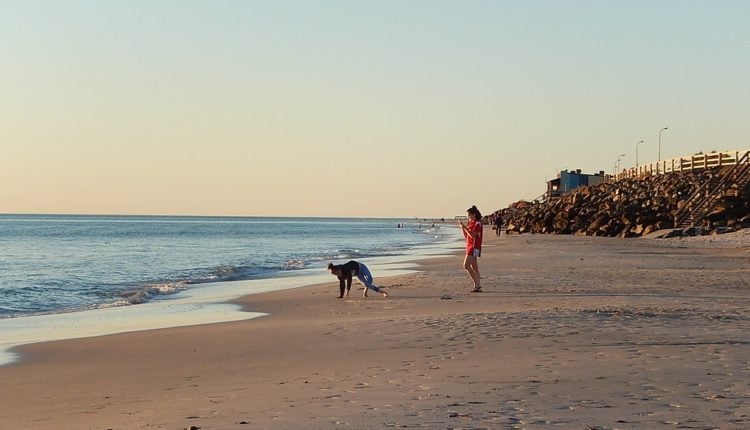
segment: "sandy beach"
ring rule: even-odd
[[[337,282],[245,297],[239,301],[248,310],[271,314],[254,320],[139,332],[29,345],[17,349],[23,360],[0,369],[0,427],[11,429],[338,429],[405,428],[452,429],[560,429],[750,428],[750,233],[743,231],[722,236],[661,240],[528,235],[496,237],[488,227],[480,263],[484,293],[468,293],[471,284],[458,256],[421,262],[420,273],[376,280],[392,295],[388,300],[373,294],[364,299],[358,284],[347,301],[337,299]]]

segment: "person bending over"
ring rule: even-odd
[[[364,298],[368,296],[368,289],[381,293],[385,298],[389,295],[373,284],[373,277],[366,265],[353,260],[341,265],[335,265],[329,262],[328,269],[333,275],[338,277],[340,292],[339,298],[348,297],[352,282],[352,277],[356,276],[359,281],[366,287],[363,294]]]

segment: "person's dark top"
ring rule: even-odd
[[[359,270],[359,265],[360,264],[353,260],[341,265],[334,266],[338,269],[341,268],[341,273],[337,276],[340,282],[340,293],[342,298],[346,288],[347,292],[351,287],[352,281],[352,277],[357,275]]]

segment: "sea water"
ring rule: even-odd
[[[243,295],[332,281],[332,296],[338,294],[336,280],[325,271],[328,262],[342,263],[354,259],[367,263],[377,277],[406,273],[413,267],[406,262],[429,256],[445,255],[457,247],[458,231],[454,225],[413,220],[381,219],[235,217],[93,216],[53,215],[0,215],[0,364],[6,364],[15,358],[8,349],[23,343],[252,318],[261,314],[243,311],[228,302]]]

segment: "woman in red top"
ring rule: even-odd
[[[470,292],[481,292],[480,275],[478,264],[478,258],[481,254],[483,227],[481,221],[482,216],[476,206],[467,209],[468,222],[465,226],[463,221],[459,220],[463,235],[466,241],[466,253],[464,261],[464,268],[470,276],[474,284],[474,289]]]

